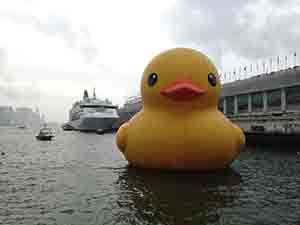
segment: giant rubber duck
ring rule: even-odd
[[[142,110],[119,128],[116,138],[117,145],[131,166],[136,167],[168,170],[199,171],[215,170],[228,167],[238,155],[245,142],[245,137],[241,129],[224,116],[218,109],[218,103],[221,89],[221,85],[218,73],[214,65],[207,56],[196,50],[187,48],[175,48],[163,52],[152,59],[145,69],[141,80]]]

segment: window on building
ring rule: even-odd
[[[293,86],[295,87],[290,87],[285,89],[286,93],[286,99],[287,109],[292,110],[299,110],[300,108],[300,86]]]
[[[267,93],[267,99],[268,109],[269,111],[280,110],[281,108],[281,90],[279,89],[275,90],[269,91]]]
[[[261,92],[256,93],[252,94],[252,111],[255,112],[259,112],[263,110],[263,93]]]
[[[228,96],[230,97],[226,97],[226,114],[234,114],[234,97],[232,96]]]
[[[247,113],[248,111],[248,95],[246,94],[241,95],[237,96],[238,108],[238,113]]]

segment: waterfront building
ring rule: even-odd
[[[263,74],[247,79],[237,81],[223,85],[221,98],[219,104],[219,109],[229,118],[243,128],[245,132],[259,132],[272,133],[276,132],[283,133],[295,133],[300,132],[300,67],[295,67],[284,70],[267,74]]]
[[[14,117],[14,112],[12,107],[10,106],[0,106],[0,126],[9,126],[13,123]]]

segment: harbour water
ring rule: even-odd
[[[115,147],[114,134],[99,135],[88,133],[58,131],[55,140],[48,142],[42,142],[35,139],[35,132],[31,130],[11,129],[0,129],[0,154],[0,176],[0,224],[10,225],[14,224],[56,224],[60,225],[117,224],[240,224],[291,224],[300,225],[300,147],[289,148],[281,147],[276,148],[257,147],[253,148],[247,147],[232,165],[231,169],[222,172],[200,173],[167,173],[127,168],[127,163]]]

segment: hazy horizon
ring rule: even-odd
[[[66,0],[39,1],[35,0],[11,0],[3,2],[0,11],[0,23],[2,30],[0,38],[0,105],[23,106],[40,109],[49,121],[63,122],[67,120],[68,111],[74,102],[81,99],[85,88],[91,95],[94,87],[98,97],[111,99],[114,104],[122,105],[126,97],[139,93],[139,84],[144,68],[152,57],[164,50],[175,47],[190,47],[200,50],[209,56],[220,70],[229,72],[256,63],[269,63],[270,57],[275,61],[276,56],[288,56],[288,64],[294,64],[293,57],[294,52],[300,53],[297,43],[300,33],[297,24],[300,13],[300,3],[296,0],[288,0],[283,3],[277,0],[233,1],[220,2],[215,0],[201,2],[194,0],[140,1],[92,1],[70,2]]]

